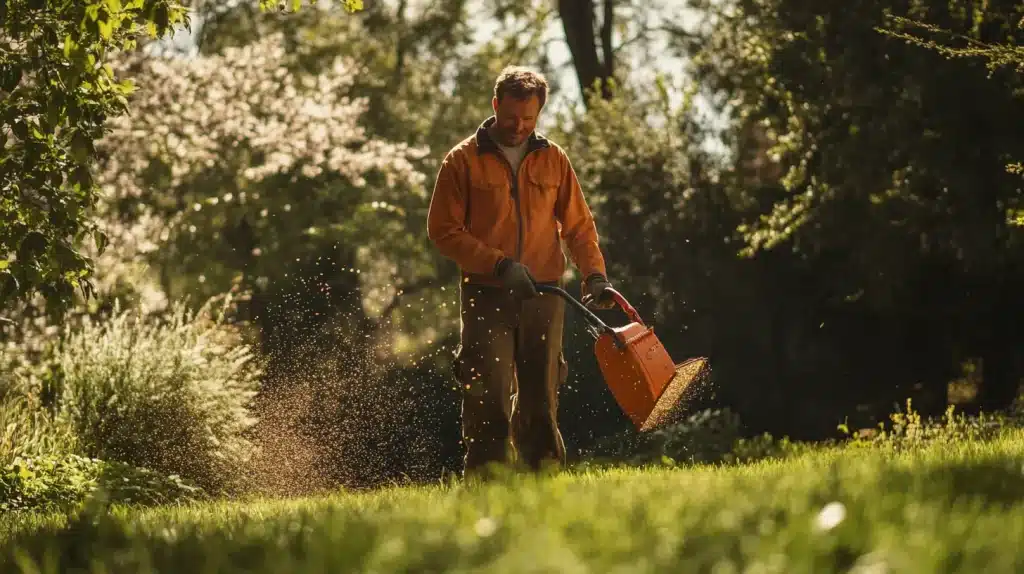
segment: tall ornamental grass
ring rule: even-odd
[[[210,491],[224,491],[239,486],[253,447],[245,434],[255,422],[249,407],[258,389],[259,370],[249,347],[242,342],[239,332],[225,323],[212,300],[194,312],[182,304],[173,304],[165,316],[144,315],[137,311],[116,309],[109,319],[102,322],[86,321],[75,330],[66,332],[56,349],[51,374],[58,419],[67,421],[78,440],[77,452],[89,457],[117,461],[171,475],[178,475]]]

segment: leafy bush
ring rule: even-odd
[[[259,370],[254,366],[249,348],[240,341],[239,333],[224,323],[222,313],[215,313],[213,298],[194,313],[181,304],[172,305],[165,320],[132,311],[116,310],[108,321],[96,323],[86,320],[80,329],[67,332],[56,349],[49,381],[55,395],[57,420],[67,420],[78,439],[79,454],[184,477],[213,492],[235,487],[252,447],[244,435],[254,422],[248,407],[257,390]]]
[[[91,494],[100,488],[108,502],[130,504],[154,504],[205,499],[205,492],[175,475],[167,477],[155,472],[116,462],[109,462],[72,455],[17,458],[0,471],[0,510],[66,510],[84,503]]]
[[[698,412],[677,423],[655,431],[646,441],[640,454],[645,457],[663,459],[669,462],[687,462],[698,463],[719,461],[730,452],[741,436],[741,424],[738,416],[728,409],[707,409]]]
[[[787,441],[777,441],[767,434],[749,439],[741,436],[742,427],[738,416],[728,409],[705,409],[695,413],[677,423],[647,434],[640,434],[632,430],[600,440],[586,455],[587,464],[628,464],[632,465],[659,464],[671,465],[693,463],[743,462],[771,456],[781,456],[794,447]]]
[[[814,443],[795,442],[790,441],[788,437],[776,438],[769,433],[763,433],[754,437],[738,439],[730,451],[723,456],[723,462],[746,463],[769,458],[785,458],[808,452],[816,447]]]

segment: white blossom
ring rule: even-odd
[[[243,167],[238,175],[248,182],[257,182],[272,175],[289,174],[294,178],[313,177],[329,170],[359,184],[369,170],[382,170],[389,181],[422,184],[424,177],[411,163],[426,152],[403,144],[370,139],[358,122],[366,107],[366,101],[348,96],[358,69],[351,61],[340,57],[319,74],[298,76],[290,72],[282,35],[276,34],[244,46],[226,49],[224,53],[193,58],[145,59],[136,78],[137,89],[130,102],[131,113],[110,121],[110,132],[99,145],[113,152],[99,174],[99,182],[120,196],[141,196],[144,192],[142,179],[136,176],[157,156],[170,165],[172,187],[183,185],[191,177],[224,161],[226,149],[240,149],[266,157],[264,162]]]
[[[428,150],[372,138],[359,123],[368,106],[366,100],[350,96],[359,67],[350,59],[339,57],[317,74],[292,73],[282,34],[267,36],[245,46],[226,49],[223,53],[189,58],[150,56],[113,63],[117,76],[131,76],[137,88],[129,100],[129,113],[109,120],[109,132],[96,146],[104,153],[95,177],[102,191],[100,226],[110,239],[108,251],[96,260],[103,282],[114,284],[140,261],[178,233],[197,229],[186,218],[193,214],[193,195],[180,214],[158,216],[147,200],[142,212],[130,224],[121,223],[111,212],[118,198],[146,198],[154,193],[144,175],[154,161],[162,162],[169,170],[169,181],[161,183],[156,194],[187,196],[196,177],[212,169],[230,175],[237,184],[237,189],[208,189],[212,197],[236,197],[240,205],[258,203],[260,185],[266,178],[285,174],[292,180],[330,175],[343,177],[369,201],[390,198],[413,191],[423,195],[425,177],[412,163],[422,158]],[[386,181],[384,188],[365,190],[370,171],[380,171]],[[252,207],[266,218],[268,210],[257,204]]]

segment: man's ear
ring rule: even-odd
[[[497,113],[498,101],[497,96],[493,96],[492,99],[492,108],[495,114]]]

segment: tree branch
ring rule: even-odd
[[[613,48],[613,52],[617,55],[624,49],[643,40],[648,39],[650,35],[657,33],[665,33],[672,34],[675,30],[668,27],[662,26],[651,26],[644,24],[636,33],[635,35],[621,42]]]

